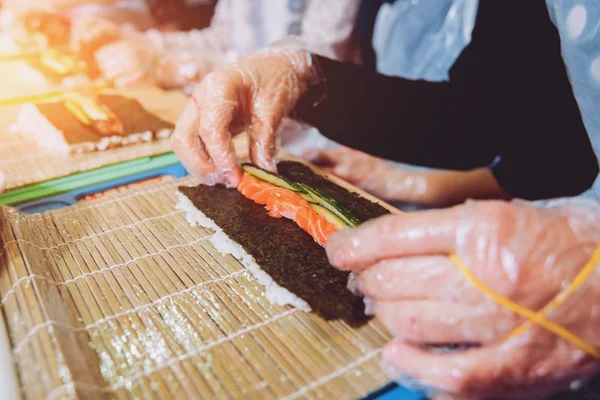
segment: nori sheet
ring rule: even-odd
[[[124,128],[124,136],[147,131],[157,132],[163,129],[173,129],[173,125],[164,121],[143,108],[140,103],[136,100],[117,95],[98,95],[99,102],[107,106],[120,120],[123,124]],[[87,142],[96,142],[104,137],[99,134],[93,129],[83,123],[65,107],[64,102],[51,102],[49,103],[40,103],[36,104],[37,108],[50,122],[53,125],[63,133],[65,140],[68,144],[77,144]]]
[[[370,318],[364,314],[364,305],[361,298],[354,295],[346,289],[348,273],[336,269],[329,264],[325,250],[313,240],[311,236],[289,219],[269,217],[265,207],[246,198],[236,190],[218,186],[200,185],[192,188],[182,187],[178,188],[195,206],[211,219],[233,240],[241,245],[274,280],[277,284],[287,289],[307,302],[316,313],[327,320],[341,319],[355,327],[365,324]],[[307,182],[316,182],[315,187],[323,190],[327,189],[329,194],[335,191],[339,196],[334,198],[347,207],[351,206],[365,215],[381,215],[388,212],[384,208],[344,189],[322,178],[315,179],[316,175],[308,168],[296,168],[302,164],[285,162],[279,164],[279,171],[293,169],[296,178],[303,178]]]
[[[320,175],[316,174],[307,166],[301,163],[290,161],[283,161],[277,164],[278,173],[292,181],[305,184],[320,190],[336,201],[362,222],[390,213],[387,209],[362,197],[358,193],[351,192]]]

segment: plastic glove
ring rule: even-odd
[[[158,55],[150,42],[140,37],[132,39],[121,40],[103,47],[96,52],[95,58],[100,69],[105,77],[113,82],[118,86],[123,86],[150,79],[152,66]]]
[[[19,13],[12,13],[12,15],[6,23],[9,35],[21,45],[44,48],[67,42],[70,34],[71,26],[70,20],[66,17],[53,12],[33,9],[35,10],[25,10]],[[42,35],[36,37],[33,33],[41,33]],[[43,38],[43,42],[38,41]]]
[[[81,53],[85,59],[92,58],[94,53],[101,47],[118,40],[122,37],[122,32],[120,27],[116,24],[110,21],[101,18],[88,16],[78,18],[74,21],[71,32],[71,40],[73,48]]]
[[[330,150],[308,151],[302,156],[325,170],[366,191],[381,199],[388,201],[402,201],[414,203],[420,203],[428,190],[428,180],[425,173],[410,171],[394,166],[384,160],[347,147],[340,146],[337,150]]]
[[[471,202],[455,208],[388,216],[368,222],[356,229],[343,230],[331,236],[326,248],[331,263],[338,268],[355,272],[348,286],[365,294],[368,311],[373,312],[398,339],[385,348],[383,357],[391,377],[404,384],[407,376],[424,387],[462,398],[540,398],[600,371],[600,363],[579,348],[543,328],[533,325],[517,336],[508,338],[508,334],[525,321],[479,291],[445,255],[455,253],[475,276],[492,290],[529,309],[540,310],[568,285],[589,261],[600,241],[600,202],[573,201],[540,208],[526,202]],[[597,348],[600,343],[600,267],[599,265],[585,283],[563,304],[548,316],[549,320],[559,324]],[[459,352],[447,353],[427,351],[423,344],[473,344],[478,347]]]
[[[505,199],[509,198],[496,181],[491,171],[487,168],[480,168],[467,171],[418,171],[400,167],[384,160],[346,147],[341,146],[334,150],[309,151],[303,154],[305,158],[324,169],[383,200],[394,203],[406,203],[438,207],[454,205],[462,203],[467,199]]]
[[[185,89],[198,83],[209,73],[214,69],[213,58],[209,56],[200,54],[196,54],[186,51],[172,51],[160,57],[153,66],[153,76],[158,85],[163,88],[171,90],[178,89]]]
[[[5,180],[4,175],[1,170],[0,173],[0,196],[3,192],[5,187]]]
[[[310,71],[310,58],[306,52],[282,51],[277,53],[264,54],[242,60],[224,69],[209,74],[195,89],[191,99],[176,126],[171,142],[173,149],[189,172],[197,177],[203,177],[206,184],[223,183],[230,187],[237,187],[242,174],[232,143],[232,135],[245,130],[249,133],[249,154],[252,162],[266,169],[275,170],[276,137],[283,118],[291,111],[306,88]]]

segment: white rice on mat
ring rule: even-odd
[[[310,306],[303,300],[286,289],[276,284],[274,280],[264,271],[260,267],[252,256],[245,251],[243,247],[229,238],[217,224],[194,206],[192,202],[182,193],[176,192],[179,202],[175,208],[185,211],[187,221],[193,226],[199,225],[203,227],[212,229],[215,233],[208,239],[211,243],[221,254],[226,255],[230,254],[241,262],[251,273],[259,283],[265,287],[265,297],[270,302],[282,306],[290,305],[307,312],[311,311]]]

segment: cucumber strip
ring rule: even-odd
[[[330,211],[334,213],[345,222],[348,226],[355,227],[360,226],[360,221],[355,217],[346,209],[335,200],[331,198],[321,191],[310,186],[300,183],[299,186],[307,193],[320,205],[326,208]]]
[[[303,192],[298,192],[298,195],[309,203],[312,204],[319,204],[318,201],[313,198],[310,194]]]
[[[296,192],[304,192],[304,190],[297,184],[281,176],[251,164],[243,164],[242,167],[243,171],[256,178],[260,180],[271,184],[275,186],[283,188]]]
[[[324,217],[329,223],[331,223],[340,229],[345,228],[350,226],[335,213],[324,207],[319,204],[314,203],[310,203],[310,207],[316,212],[320,215]]]

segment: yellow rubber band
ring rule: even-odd
[[[590,260],[575,278],[570,286],[562,291],[560,294],[545,307],[537,313],[520,305],[505,297],[496,293],[489,288],[475,277],[467,267],[462,262],[456,254],[450,254],[449,258],[454,262],[457,267],[474,286],[483,293],[490,297],[499,304],[526,318],[531,322],[541,326],[575,345],[595,358],[600,358],[600,351],[587,342],[563,327],[545,318],[546,314],[555,309],[562,304],[582,285],[595,269],[600,260],[600,246],[599,244]],[[512,332],[510,336],[520,333],[526,328],[522,325]]]
[[[600,245],[599,245],[588,262],[573,280],[571,284],[560,292],[555,298],[537,313],[540,317],[545,317],[566,302],[566,300],[580,288],[584,284],[600,262]],[[516,336],[524,332],[529,327],[530,323],[524,323],[524,324],[512,331],[509,336]]]

